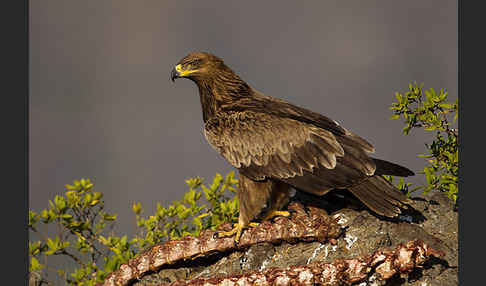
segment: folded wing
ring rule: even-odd
[[[340,135],[336,135],[329,131],[311,124],[288,118],[279,117],[271,114],[248,111],[223,113],[208,121],[205,126],[205,135],[209,143],[225,158],[242,173],[253,180],[277,179],[285,182],[295,187],[314,194],[322,194],[333,188],[346,188],[374,174],[376,168],[375,162],[366,154],[372,150],[372,146],[361,138],[347,131]]]

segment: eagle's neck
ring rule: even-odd
[[[197,79],[195,81],[199,89],[200,98],[202,109],[204,122],[212,118],[223,106],[234,103],[239,100],[253,96],[253,89],[237,75],[229,69],[225,69],[219,71],[212,76],[204,79]]]

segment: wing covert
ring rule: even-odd
[[[333,134],[328,131],[309,124],[288,118],[281,118],[270,114],[250,112],[230,112],[221,116],[217,116],[206,122],[204,133],[209,143],[214,148],[235,167],[243,171],[252,178],[261,180],[268,177],[281,179],[302,176],[305,171],[311,172],[314,168],[322,166],[328,169],[336,168],[337,157],[344,157],[344,149]]]

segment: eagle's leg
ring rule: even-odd
[[[288,217],[291,215],[289,211],[280,210],[289,202],[290,196],[289,197],[290,190],[290,186],[282,182],[275,182],[272,189],[269,202],[269,207],[267,211],[262,220],[269,220],[275,217],[279,216]]]
[[[240,173],[239,176],[239,188],[238,192],[239,206],[239,218],[238,222],[234,228],[227,232],[220,232],[216,235],[219,237],[225,237],[235,235],[235,241],[238,242],[240,238],[244,228],[251,227],[259,224],[250,221],[254,220],[258,216],[265,207],[269,199],[276,182],[268,180],[262,181],[254,181]]]

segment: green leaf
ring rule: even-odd
[[[395,96],[396,98],[399,103],[403,101],[402,100],[403,96],[397,92],[396,91]]]
[[[112,221],[116,220],[117,215],[115,214],[111,215],[107,214],[104,214],[103,217],[104,220],[108,221]]]
[[[66,208],[66,202],[64,197],[62,196],[56,195],[54,199],[54,203],[57,209],[61,212],[63,212]]]
[[[141,204],[140,202],[137,202],[133,204],[132,207],[133,212],[138,215],[141,213],[142,209]],[[160,205],[159,203],[157,206],[158,210],[160,206]]]
[[[78,188],[76,186],[72,186],[68,184],[66,184],[65,187],[66,189],[71,190],[75,190]]]
[[[70,214],[62,214],[60,217],[65,220],[69,220],[73,219],[73,216]]]
[[[41,241],[38,241],[34,242],[29,242],[29,255],[32,256],[37,254],[41,252],[42,245]]]
[[[40,216],[33,211],[29,210],[28,225],[31,226],[32,226],[39,220]]]
[[[42,269],[43,267],[44,269],[44,265],[40,264],[38,260],[34,257],[31,257],[30,269],[31,273],[33,271],[37,271]]]
[[[439,104],[439,107],[447,109],[451,109],[455,106],[452,104]]]
[[[47,241],[48,250],[44,252],[47,255],[51,255],[55,253],[59,248],[58,247],[58,243],[50,238],[48,238]]]
[[[408,134],[411,128],[410,126],[406,126],[402,129],[402,134],[403,132],[406,136]]]

